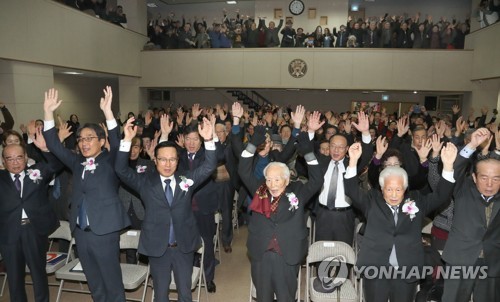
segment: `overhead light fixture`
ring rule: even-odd
[[[359,10],[359,6],[357,4],[353,4],[351,7],[351,11],[358,11]]]
[[[415,94],[419,93],[417,91],[413,91],[414,95]]]
[[[237,1],[226,1],[226,3],[232,5],[237,4]]]
[[[67,72],[62,72],[63,74],[72,75],[82,75],[85,73],[73,71],[65,71]]]
[[[147,7],[153,8],[157,8],[158,7],[156,3],[147,3]]]
[[[330,91],[328,90],[330,89],[325,89],[326,92]]]

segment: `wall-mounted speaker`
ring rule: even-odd
[[[425,103],[424,103],[426,110],[431,111],[436,111],[437,107],[437,101],[438,97],[436,96],[425,96]]]

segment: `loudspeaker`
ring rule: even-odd
[[[149,100],[152,101],[170,101],[171,97],[170,90],[150,89],[148,92]]]
[[[437,107],[437,96],[425,96],[425,106],[426,110],[431,111],[436,111]]]

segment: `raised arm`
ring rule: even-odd
[[[363,151],[360,143],[353,143],[349,148],[348,155],[349,153],[349,164],[346,170],[344,177],[344,187],[346,195],[351,198],[354,207],[358,208],[364,215],[367,210],[366,196],[366,192],[360,189],[357,173],[357,169],[358,161],[361,157]]]
[[[192,188],[194,189],[199,185],[203,183],[215,170],[217,166],[217,152],[215,143],[213,137],[213,131],[211,123],[207,118],[203,118],[203,119],[198,125],[198,131],[200,135],[204,140],[205,154],[205,161],[200,166],[190,173],[192,179],[194,183]]]
[[[129,167],[128,162],[129,154],[131,146],[132,139],[136,136],[137,132],[137,126],[132,125],[136,118],[132,117],[127,120],[124,126],[124,137],[121,142],[119,150],[117,153],[116,159],[114,165],[115,171],[121,181],[131,188],[135,191],[139,193],[143,184],[144,175],[139,174],[135,173],[133,169]]]
[[[252,165],[255,153],[258,146],[265,142],[266,139],[265,134],[265,127],[255,127],[255,131],[252,137],[252,142],[248,143],[246,148],[241,154],[238,167],[238,172],[243,184],[245,185],[249,192],[254,193],[260,185],[262,181],[260,181],[256,178],[254,174]]]

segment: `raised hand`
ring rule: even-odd
[[[441,160],[443,163],[443,170],[446,171],[453,171],[453,164],[457,156],[458,151],[456,147],[453,143],[449,142],[442,148],[441,153]]]
[[[471,149],[475,149],[485,141],[489,138],[490,134],[489,130],[486,128],[480,128],[478,129],[472,133],[471,138],[471,140],[467,146],[471,148]]]
[[[436,133],[439,137],[439,138],[443,137],[444,133],[446,129],[446,124],[444,120],[440,120],[436,125],[435,127],[436,131]]]
[[[114,115],[113,115],[111,106],[112,104],[112,98],[113,96],[111,86],[106,86],[106,87],[107,88],[103,89],[104,94],[104,97],[101,97],[100,102],[100,107],[104,114],[106,118],[106,120],[112,120],[114,119]]]
[[[375,156],[377,159],[381,159],[383,155],[387,150],[388,148],[388,144],[386,138],[382,136],[379,136],[376,141],[376,152]]]
[[[350,119],[346,119],[348,120],[345,120],[344,127],[344,131],[348,134],[350,134],[352,129],[352,123]]]
[[[455,106],[454,104],[451,108],[453,112],[454,115],[458,114],[460,112],[460,108],[459,106],[455,104]]]
[[[137,126],[134,126],[133,123],[135,121],[135,117],[132,117],[128,119],[123,129],[124,131],[124,141],[129,142],[131,142],[133,138],[137,135]]]
[[[44,107],[43,105],[45,116],[45,120],[50,121],[50,120],[54,120],[53,112],[59,107],[62,102],[62,100],[58,100],[58,92],[56,89],[52,88],[48,90],[50,91],[45,92]]]
[[[186,112],[186,125],[192,124],[191,123],[193,119],[193,116],[188,112],[187,114]]]
[[[200,108],[200,104],[194,104],[192,107],[192,117],[193,119],[197,119],[200,114],[201,114],[202,110]]]
[[[358,141],[350,146],[348,151],[349,157],[349,166],[352,167],[356,167],[358,161],[362,154],[362,148],[360,143]]]
[[[436,134],[435,134],[431,136],[430,141],[431,139],[432,153],[432,157],[437,157],[440,153],[440,151],[443,145],[443,142],[441,142],[440,137]]]
[[[64,140],[68,138],[73,132],[71,131],[72,126],[68,126],[70,125],[61,121],[60,120],[58,135],[60,142],[64,142]]]
[[[41,151],[45,152],[49,152],[49,149],[47,148],[45,140],[42,133],[42,129],[43,128],[39,127],[35,129],[35,133],[29,137],[31,138],[31,139],[37,148],[38,147]]]
[[[151,140],[151,144],[150,142],[149,148],[145,148],[146,152],[150,158],[150,159],[154,159],[155,158],[154,151],[158,143],[158,138],[160,135],[160,131],[156,131],[155,134],[155,136],[153,140]]]
[[[466,125],[467,124],[466,121],[463,121],[463,117],[461,116],[457,119],[456,124],[456,128],[455,135],[456,137],[460,136],[463,132]]]
[[[362,111],[361,110],[358,114],[358,122],[352,122],[352,124],[356,129],[362,133],[362,135],[369,135],[369,117]]]
[[[179,107],[177,110],[177,125],[182,125],[183,123],[184,118],[185,114],[182,108],[183,107]]]
[[[409,129],[409,125],[407,116],[402,116],[397,122],[397,134],[399,137],[403,137],[408,131]]]
[[[213,131],[214,131],[211,123],[207,118],[203,118],[203,122],[198,125],[198,130],[201,137],[206,141],[211,141],[213,138]]]
[[[416,150],[420,160],[420,163],[422,163],[426,161],[429,153],[432,147],[432,143],[431,139],[427,139],[422,145],[421,148]]]
[[[309,115],[308,124],[307,123],[308,128],[308,132],[314,132],[321,128],[325,122],[320,120],[321,116],[321,114],[319,111],[315,111]]]
[[[177,136],[177,140],[175,141],[178,146],[182,148],[184,148],[185,144],[185,139],[183,134],[178,134]]]
[[[244,114],[244,110],[240,103],[236,102],[234,102],[232,106],[232,112],[233,118],[241,118]]]
[[[300,126],[304,118],[305,114],[305,110],[304,106],[300,105],[298,105],[295,111],[291,113],[291,119],[293,120],[294,124],[294,128],[299,129],[300,129]]]
[[[165,114],[162,114],[161,118],[160,116],[160,126],[162,137],[166,137],[167,140],[168,138],[168,136],[171,132],[173,128],[173,123],[170,119],[169,115]]]

